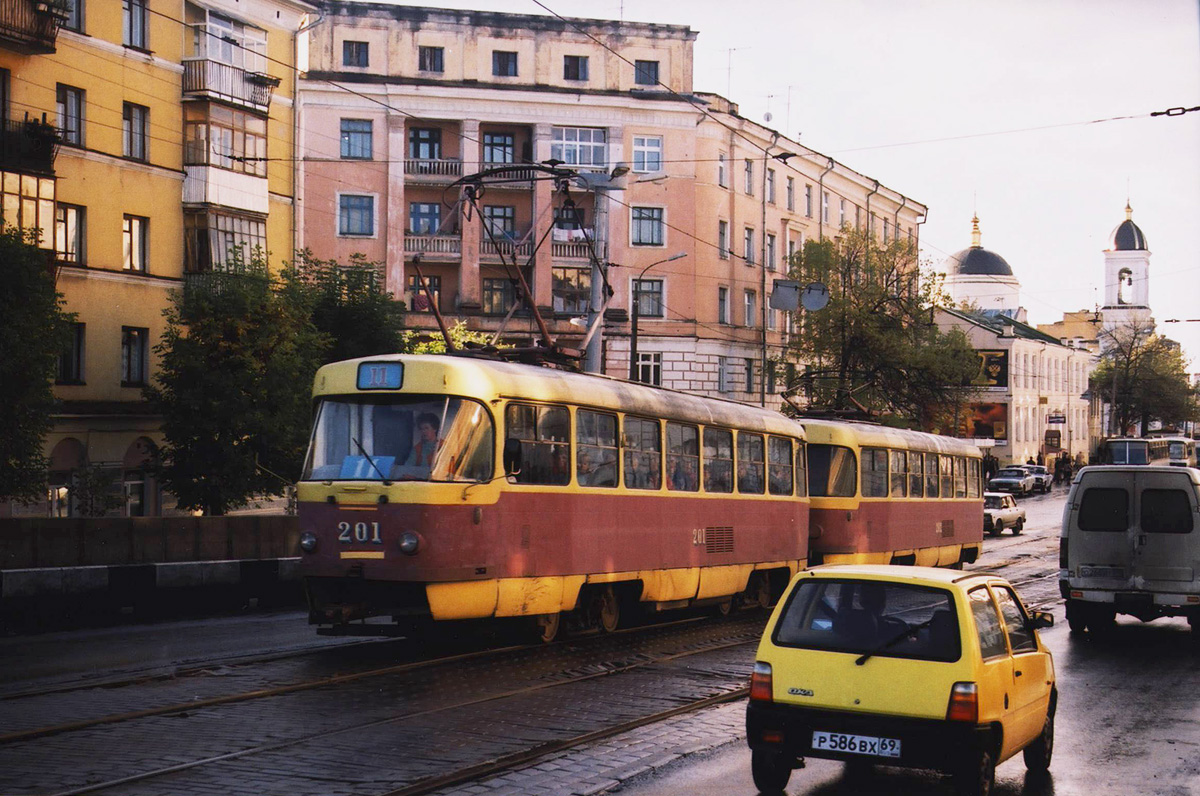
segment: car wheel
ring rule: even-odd
[[[1003,525],[1002,521],[997,521],[993,523],[993,527],[990,533],[994,536],[999,536],[1003,529]]]
[[[1023,529],[1024,519],[1018,519],[1016,523],[1013,527],[1013,531],[1014,535],[1020,534]]]
[[[790,778],[791,765],[781,754],[764,751],[753,750],[751,765],[753,782],[762,794],[775,794],[782,793]]]
[[[955,774],[955,791],[958,796],[990,796],[994,785],[995,771],[995,761],[991,749],[985,749],[977,753],[971,765],[965,766]]]
[[[1027,769],[1036,774],[1045,774],[1049,769],[1053,752],[1054,732],[1054,712],[1048,712],[1044,724],[1042,733],[1022,751]]]
[[[1082,634],[1086,628],[1087,624],[1085,613],[1085,607],[1077,601],[1069,599],[1066,602],[1066,616],[1071,633]]]

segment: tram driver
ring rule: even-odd
[[[395,467],[392,474],[394,478],[416,480],[427,479],[431,476],[433,462],[439,446],[438,434],[440,426],[439,418],[431,412],[423,412],[416,417],[416,433],[410,452],[404,463]]]

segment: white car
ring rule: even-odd
[[[1053,484],[1053,475],[1046,466],[1040,465],[1024,465],[1024,469],[1030,472],[1034,477],[1036,490],[1044,494],[1051,491]]]
[[[998,492],[985,492],[984,497],[984,531],[991,535],[998,535],[1005,529],[1011,529],[1014,535],[1019,534],[1023,528],[1026,518],[1026,511],[1017,505],[1015,499],[1012,495]]]
[[[1035,486],[1034,476],[1021,466],[1010,466],[1002,469],[987,482],[987,488],[994,492],[1007,492],[1024,496],[1033,493]]]

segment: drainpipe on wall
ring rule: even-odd
[[[819,232],[818,241],[823,240],[824,210],[824,180],[827,174],[835,168],[835,160],[829,156],[827,168],[821,174],[818,181],[818,194],[817,198],[818,206],[818,228]]]

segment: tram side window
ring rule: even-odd
[[[900,451],[892,450],[890,454],[891,463],[890,490],[891,497],[906,497],[908,473],[907,463],[908,457],[906,451]]]
[[[965,460],[963,457],[954,457],[954,473],[955,489],[954,496],[957,498],[963,498],[967,497],[967,482]]]
[[[977,459],[967,459],[968,473],[968,497],[977,498],[981,498],[981,462]]]
[[[626,417],[624,421],[624,471],[625,487],[635,489],[659,489],[661,485],[661,441],[658,421]]]
[[[862,453],[862,487],[863,497],[888,497],[888,451],[884,449],[877,449],[863,448]]]
[[[925,475],[926,497],[933,498],[939,497],[939,456],[936,454],[926,454],[925,460]]]
[[[796,484],[796,495],[800,497],[804,497],[808,495],[807,464],[807,448],[806,444],[802,443],[798,445],[796,452],[795,480]]]
[[[811,444],[807,446],[808,466],[808,479],[809,495],[813,497],[854,497],[857,493],[857,462],[853,451],[849,448],[842,446],[819,444]]]
[[[667,422],[667,465],[669,474],[668,489],[678,491],[699,491],[699,433],[697,427],[671,422]]]
[[[522,449],[522,467],[514,476],[516,483],[529,484],[566,485],[570,479],[569,412],[565,406],[540,406],[521,404],[509,404],[506,411],[506,430],[507,438],[520,440]]]
[[[923,469],[924,453],[909,451],[909,496],[914,497],[922,497],[924,480]]]
[[[761,495],[764,491],[764,440],[763,435],[738,432],[738,492]]]
[[[733,446],[732,431],[706,428],[704,432],[704,466],[703,475],[705,492],[729,493],[733,491],[732,467],[733,463]]]
[[[946,498],[952,498],[954,495],[952,466],[954,458],[943,454],[940,458],[940,465],[941,497]]]
[[[772,436],[768,438],[768,488],[771,495],[791,495],[794,478],[793,473],[792,453],[793,445],[790,439]]]
[[[616,487],[617,483],[617,421],[614,415],[579,409],[576,413],[577,435],[577,482],[582,486]]]

